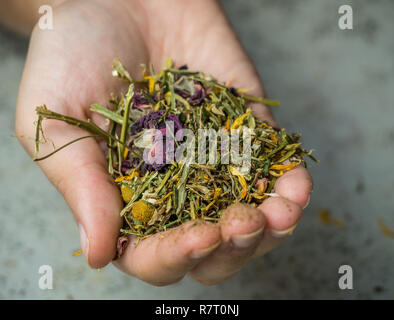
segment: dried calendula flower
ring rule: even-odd
[[[134,219],[140,222],[148,222],[151,218],[153,215],[155,210],[154,207],[145,202],[141,200],[139,201],[138,201],[133,204],[131,212]]]

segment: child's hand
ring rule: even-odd
[[[25,149],[33,156],[35,143],[27,137],[35,137],[35,106],[45,104],[55,111],[85,120],[89,118],[105,128],[104,119],[91,112],[88,107],[95,102],[106,103],[111,92],[117,93],[124,89],[120,81],[111,77],[111,67],[114,57],[119,58],[134,78],[140,78],[140,63],[152,62],[156,68],[161,67],[168,56],[173,58],[177,65],[187,63],[190,69],[200,70],[224,81],[234,78],[233,86],[252,89],[251,94],[263,96],[263,88],[254,67],[241,46],[218,4],[211,0],[178,0],[156,1],[119,0],[115,1],[69,0],[55,10],[53,30],[34,29],[18,98],[16,121],[16,131]],[[125,272],[156,285],[168,285],[181,279],[187,274],[205,284],[216,284],[234,275],[250,258],[261,256],[279,244],[296,225],[302,214],[302,208],[307,204],[312,187],[311,176],[300,166],[282,175],[276,182],[275,191],[280,197],[269,198],[257,209],[239,205],[231,207],[218,224],[190,222],[178,228],[152,236],[144,240],[135,248],[131,243],[121,258],[115,261],[115,265]],[[97,268],[105,266],[115,257],[117,239],[121,225],[120,211],[123,204],[118,190],[108,174],[106,160],[98,142],[92,139],[81,141],[39,163],[48,178],[64,196],[80,226],[82,248],[90,266]],[[45,135],[54,142],[57,147],[85,134],[83,131],[58,121],[43,121]],[[270,109],[257,104],[254,108],[256,114],[275,125]],[[52,143],[47,143],[40,148],[43,155],[52,151]]]

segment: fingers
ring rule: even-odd
[[[298,221],[302,215],[302,208],[297,204],[289,200],[279,197],[272,197],[267,199],[258,207],[260,211],[262,211],[267,221],[267,229],[270,229],[272,234],[278,236],[284,235],[287,233],[291,233]]]
[[[278,179],[275,185],[275,192],[281,197],[273,197],[265,200],[258,208],[263,211],[267,219],[268,226],[265,231],[261,242],[254,254],[254,257],[259,257],[265,254],[281,244],[287,236],[291,235],[296,227],[298,221],[302,215],[302,209],[308,205],[313,185],[312,179],[309,173],[304,167],[299,165],[295,168],[287,172]]]
[[[281,244],[286,240],[286,236],[279,237],[275,236],[273,236],[270,229],[266,229],[264,232],[262,239],[255,251],[252,258],[259,258],[263,256],[277,247]]]
[[[132,243],[128,246],[125,253],[117,260],[113,262],[119,269],[144,281],[154,285],[161,286],[170,284],[181,280],[187,272],[215,251],[221,241],[219,225],[200,221],[191,221],[179,227],[165,232],[156,234],[140,242],[136,247]]]
[[[110,262],[116,254],[116,242],[121,226],[121,218],[119,214],[122,207],[122,203],[119,192],[107,172],[107,167],[103,152],[95,140],[82,140],[67,148],[38,163],[48,178],[64,197],[69,206],[80,229],[81,243],[81,248],[90,266],[96,268],[101,268]],[[59,146],[85,134],[71,128],[57,124],[53,126],[45,128],[47,135]]]
[[[254,253],[253,257],[259,257],[263,255],[279,245],[284,241],[287,236],[291,235],[296,227],[298,222],[302,215],[302,208],[297,204],[289,200],[279,197],[271,197],[263,202],[258,209],[265,215],[267,222],[267,226],[265,230],[264,235],[259,245]]]
[[[275,192],[282,197],[292,201],[304,208],[308,205],[313,186],[312,178],[307,170],[303,166],[299,165],[298,166],[282,175],[275,183]]]
[[[211,285],[219,283],[233,276],[240,270],[253,254],[262,237],[266,221],[262,212],[252,207],[239,204],[230,207],[224,214],[220,222],[220,226],[222,242],[218,249],[210,256],[195,267],[189,274],[194,279],[206,285]]]

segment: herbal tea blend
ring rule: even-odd
[[[156,74],[151,64],[141,72],[145,81],[134,81],[119,61],[115,59],[112,74],[129,83],[128,91],[111,99],[112,109],[96,104],[92,105],[91,110],[100,114],[109,120],[109,131],[104,131],[90,120],[86,122],[50,111],[45,106],[37,107],[36,152],[38,156],[40,142],[44,139],[41,124],[44,119],[57,119],[87,130],[91,134],[75,140],[36,161],[42,160],[72,143],[85,138],[96,137],[104,139],[108,146],[108,171],[119,188],[124,202],[124,207],[120,214],[125,221],[120,232],[119,256],[122,251],[124,236],[133,235],[142,238],[196,219],[217,222],[227,207],[239,202],[256,207],[270,196],[277,177],[299,165],[306,165],[303,157],[308,156],[315,160],[310,151],[302,149],[298,134],[289,134],[283,129],[279,130],[254,117],[247,104],[251,102],[263,103],[267,105],[278,105],[277,101],[247,95],[244,90],[223,85],[210,76],[200,72],[189,71],[186,65],[176,69],[169,59],[165,67]]]

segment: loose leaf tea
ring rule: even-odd
[[[287,133],[285,129],[277,129],[254,117],[247,103],[260,103],[277,106],[279,102],[244,94],[242,90],[223,85],[207,74],[191,71],[185,66],[176,69],[170,59],[163,69],[155,74],[152,64],[142,70],[143,81],[134,81],[119,60],[114,60],[113,75],[129,83],[129,89],[118,97],[113,96],[110,101],[113,107],[107,108],[99,104],[92,104],[91,110],[109,119],[109,131],[105,131],[90,121],[83,121],[48,110],[45,106],[37,107],[36,151],[38,155],[40,141],[44,138],[41,125],[44,119],[57,119],[88,131],[90,135],[74,140],[44,157],[35,159],[42,160],[70,144],[85,138],[98,137],[105,140],[108,146],[108,171],[119,188],[124,202],[124,207],[120,213],[124,222],[118,242],[118,255],[122,254],[127,243],[127,234],[142,238],[196,219],[217,222],[223,213],[230,205],[240,202],[256,207],[273,194],[272,190],[277,177],[299,165],[305,165],[304,155],[316,161],[309,151],[302,148],[299,141],[300,135]]]

